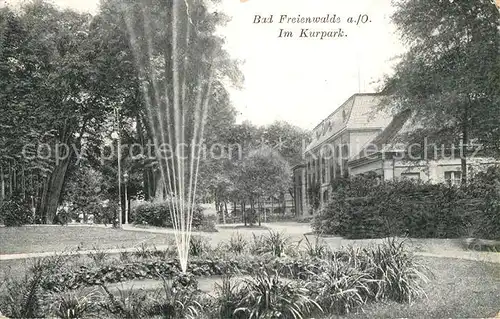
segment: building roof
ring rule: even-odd
[[[411,120],[412,114],[410,110],[406,110],[397,114],[382,132],[375,137],[369,144],[365,146],[361,152],[352,158],[351,161],[360,159],[376,153],[387,152],[393,152],[402,151],[407,140],[406,139],[407,134],[412,131],[414,127]]]
[[[403,135],[409,132],[409,126],[411,114],[411,110],[407,110],[397,114],[389,124],[371,143],[371,144],[375,146],[380,150],[397,147],[396,144],[404,142],[404,138]]]
[[[312,140],[306,148],[305,152],[312,150],[321,145],[328,140],[338,134],[346,130],[382,129],[390,122],[391,118],[388,112],[384,111],[379,108],[380,104],[383,100],[383,95],[376,93],[359,93],[353,95],[332,113],[314,128],[312,134]]]

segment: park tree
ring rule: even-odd
[[[83,219],[86,223],[89,214],[96,214],[97,212],[96,207],[98,207],[106,200],[105,191],[106,187],[102,175],[97,171],[88,166],[79,168],[79,170],[72,170],[68,175],[62,195],[62,202],[67,202],[69,210],[69,217],[73,218],[79,216],[79,214],[83,214]]]
[[[7,133],[2,141],[2,159],[8,158],[18,169],[9,172],[9,178],[13,179],[21,171],[25,177],[20,185],[30,185],[31,196],[36,197],[37,211],[44,223],[52,223],[61,198],[61,193],[70,164],[76,160],[77,153],[81,153],[83,139],[92,127],[98,127],[107,115],[109,105],[101,95],[100,86],[95,72],[98,61],[92,54],[89,28],[92,17],[69,10],[60,10],[43,1],[34,1],[25,4],[16,12],[4,8],[1,14],[1,33],[0,66],[2,74],[0,81],[2,110],[0,118],[2,133]],[[13,189],[20,184],[13,182]],[[9,121],[14,121],[17,125],[12,125]]]
[[[260,128],[261,138],[270,146],[280,153],[287,162],[292,166],[302,163],[303,159],[303,152],[305,144],[305,139],[307,135],[307,132],[299,127],[283,121],[276,121],[271,124]]]
[[[261,214],[263,209],[262,205],[265,197],[276,196],[285,192],[289,189],[291,182],[291,171],[288,162],[276,151],[270,147],[264,145],[260,147],[250,151],[241,164],[240,169],[236,183],[238,191],[246,197],[250,205],[250,209],[252,213],[257,209],[259,225],[261,221]]]
[[[491,0],[470,1],[466,0],[400,0],[395,2],[396,10],[392,18],[408,48],[407,52],[403,55],[392,76],[388,78],[385,84],[385,90],[395,111],[412,110],[414,120],[421,128],[414,131],[410,137],[420,141],[424,136],[438,145],[460,145],[463,181],[467,182],[467,158],[472,148],[472,143],[481,145],[484,154],[496,156],[500,155],[500,17],[499,10]]]
[[[306,145],[307,131],[283,121],[276,121],[271,124],[260,128],[261,139],[279,153],[288,163],[292,167],[303,162],[303,153],[305,145]],[[290,185],[289,189],[285,192],[278,194],[280,195],[276,197],[281,200],[283,207],[283,212],[285,212],[286,204],[286,194],[289,194],[293,199],[294,197],[293,185]]]

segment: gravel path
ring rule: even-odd
[[[452,258],[481,261],[496,263],[500,263],[500,253],[488,252],[466,251],[460,241],[455,239],[451,240],[441,239],[411,239],[407,242],[417,255],[433,257]],[[289,222],[283,223],[262,224],[265,228],[238,228],[243,225],[219,225],[218,232],[208,233],[194,232],[193,235],[198,236],[203,236],[214,246],[223,241],[229,240],[233,234],[238,233],[247,239],[251,239],[253,234],[258,235],[268,234],[269,229],[276,231],[285,233],[296,241],[302,239],[305,235],[314,240],[314,235],[306,235],[311,233],[311,228],[309,224]],[[356,240],[348,240],[338,237],[327,237],[323,240],[333,249],[338,249],[346,246],[363,247],[367,247],[381,243],[384,239]],[[0,261],[22,259],[46,257],[61,254],[67,255],[72,254],[88,255],[93,250],[83,250],[75,252],[54,252],[32,253],[4,254],[0,255]],[[123,225],[123,230],[133,232],[151,233],[160,234],[173,234],[173,229],[155,228],[148,228],[136,227],[132,225]],[[115,254],[122,252],[134,252],[138,249],[135,247],[128,248],[106,249],[106,253]],[[157,245],[156,248],[160,250],[168,248],[168,245]]]

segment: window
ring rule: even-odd
[[[330,182],[334,180],[334,160],[332,157],[330,160]]]
[[[322,183],[326,183],[327,174],[327,170],[325,158],[323,157],[321,161],[321,165],[322,175],[321,173],[322,179]]]
[[[446,171],[444,175],[446,183],[447,183],[450,185],[460,185],[462,177],[461,171]]]
[[[420,180],[420,173],[402,173],[401,175],[401,179],[404,180]]]

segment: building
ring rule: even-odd
[[[433,183],[460,184],[462,179],[461,147],[457,146],[436,144],[431,142],[423,144],[417,142],[413,145],[406,140],[406,136],[415,129],[415,125],[411,119],[411,113],[407,111],[396,115],[391,122],[380,135],[379,135],[357,155],[349,160],[349,168],[350,174],[355,175],[374,173],[383,180],[390,181],[400,179],[415,179]],[[469,155],[466,161],[468,176],[477,171],[481,171],[492,165],[496,165],[500,162],[493,158],[484,157],[479,154],[475,156]],[[412,153],[412,149],[417,150]]]
[[[374,93],[365,93],[352,96],[317,126],[313,130],[312,140],[307,146],[304,152],[304,163],[293,168],[295,208],[298,216],[312,215],[318,207],[329,199],[330,186],[338,178],[364,174],[376,174],[382,180],[390,181],[404,178],[415,179],[437,183],[444,182],[455,184],[461,182],[461,161],[457,153],[459,148],[444,151],[437,146],[432,152],[432,156],[411,157],[408,151],[409,145],[404,136],[416,127],[412,122],[410,112],[403,112],[392,117],[380,104],[386,101],[383,95]],[[475,156],[467,159],[467,169],[472,173],[500,163],[496,159]]]
[[[383,96],[376,93],[366,93],[353,95],[325,119],[313,129],[311,142],[306,147],[304,151],[304,163],[294,167],[295,199],[296,211],[299,216],[311,213],[310,207],[314,205],[311,201],[311,190],[315,188],[319,192],[317,200],[321,203],[325,202],[329,196],[330,183],[337,178],[344,177],[349,175],[348,159],[358,154],[364,146],[380,134],[393,118],[380,107]]]

